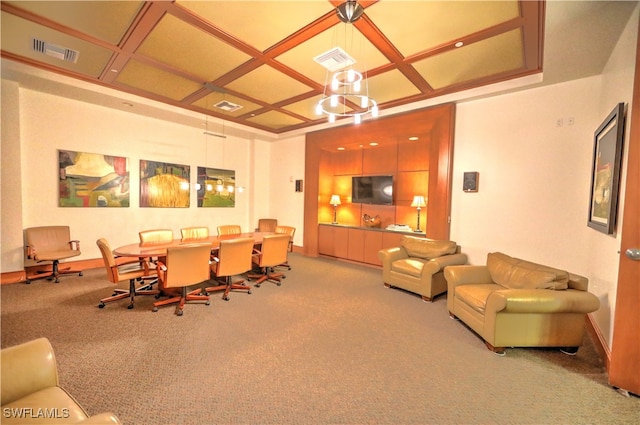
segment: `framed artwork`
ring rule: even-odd
[[[140,160],[140,207],[188,208],[190,204],[190,166],[144,160]]]
[[[624,103],[619,103],[596,130],[594,136],[593,159],[592,163],[591,186],[588,226],[606,234],[612,234],[615,229],[617,210],[624,130]]]
[[[94,153],[80,152],[65,150],[58,150],[58,177],[59,207],[130,207],[128,158]]]
[[[236,194],[235,177],[235,170],[228,170],[202,167],[198,167],[197,172],[197,199],[198,207],[234,207]]]

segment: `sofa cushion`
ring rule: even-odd
[[[490,274],[494,282],[508,288],[515,289],[542,289],[563,290],[568,288],[569,274],[565,271],[534,263],[515,258],[502,253],[497,252],[488,254],[487,261],[487,266]]]
[[[452,241],[436,240],[427,239],[404,235],[401,241],[401,246],[406,250],[409,257],[414,257],[428,259],[436,258],[448,254],[453,254],[456,252],[457,246],[456,242]]]
[[[490,294],[502,288],[500,285],[494,284],[474,284],[472,285],[458,285],[455,289],[455,296],[457,300],[461,301],[477,312],[484,314],[487,300]]]
[[[421,277],[425,262],[428,260],[413,258],[404,258],[406,259],[395,260],[391,265],[391,271],[420,278]]]

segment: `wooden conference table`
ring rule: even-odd
[[[121,246],[113,250],[113,253],[118,256],[129,257],[159,257],[166,256],[167,248],[177,246],[194,244],[199,243],[210,243],[213,250],[219,247],[220,241],[241,238],[250,238],[254,239],[254,245],[258,245],[262,244],[264,236],[275,234],[274,232],[250,232],[245,233],[214,236],[210,236],[206,238],[188,239],[175,239],[168,243],[164,242],[160,243],[147,243],[143,244],[139,242]]]

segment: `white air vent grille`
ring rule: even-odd
[[[67,62],[76,63],[78,59],[79,52],[74,50],[58,46],[36,38],[32,38],[32,50]]]
[[[242,106],[225,100],[224,100],[215,104],[214,106],[227,112],[232,112],[242,108]]]
[[[333,72],[350,65],[354,64],[356,60],[350,56],[343,50],[339,46],[332,49],[315,57],[314,60],[315,61],[330,71]]]

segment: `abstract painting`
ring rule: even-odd
[[[197,197],[198,207],[234,207],[236,190],[235,183],[235,170],[227,170],[202,167],[198,167],[197,184]]]
[[[144,160],[140,160],[140,207],[188,208],[190,204],[190,166]]]
[[[128,158],[93,153],[58,150],[59,164],[59,207],[130,207]]]

